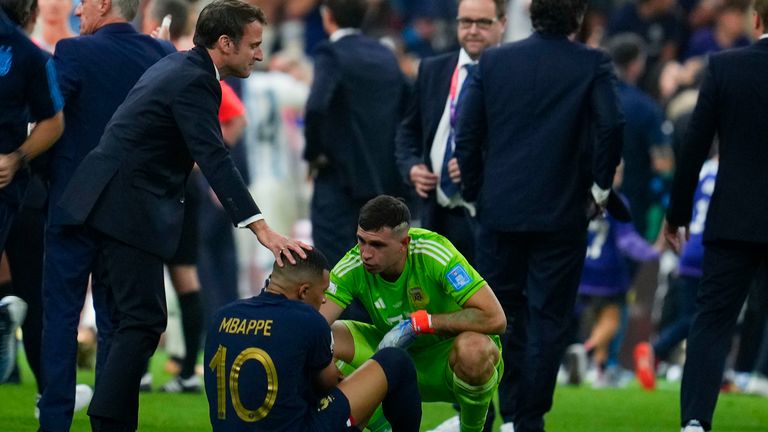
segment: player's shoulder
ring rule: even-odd
[[[442,268],[446,267],[456,256],[458,252],[449,240],[443,236],[435,232],[421,228],[410,228],[409,233],[410,239],[409,254],[413,258],[428,266],[438,266]]]
[[[331,272],[333,278],[345,279],[355,277],[356,271],[365,270],[362,266],[362,261],[360,257],[359,246],[355,246],[344,255],[333,268]]]

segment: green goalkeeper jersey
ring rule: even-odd
[[[344,309],[355,299],[359,299],[371,317],[374,326],[384,334],[397,323],[408,318],[412,312],[423,309],[432,314],[450,313],[462,309],[462,305],[486,283],[478,273],[445,237],[424,229],[412,228],[408,231],[411,239],[404,269],[399,278],[393,282],[386,281],[380,275],[368,273],[362,264],[358,245],[350,250],[336,265],[331,272],[330,284],[325,296]],[[421,335],[413,347],[430,345],[446,338],[436,335]]]

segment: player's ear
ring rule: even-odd
[[[304,301],[307,296],[309,292],[310,286],[308,283],[303,283],[298,287],[297,292],[298,296],[300,300]]]
[[[401,241],[401,245],[403,249],[407,251],[411,240],[410,235],[405,235]]]

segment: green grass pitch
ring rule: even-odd
[[[547,431],[556,432],[679,432],[678,420],[679,410],[679,385],[675,383],[661,383],[659,389],[654,392],[643,391],[635,383],[624,389],[596,390],[586,387],[579,388],[559,387],[555,395],[554,408],[546,418]],[[207,415],[207,403],[204,395],[170,395],[155,392],[141,395],[139,432],[190,432],[211,430]],[[752,396],[733,394],[725,394],[720,397],[714,422],[715,432],[768,432],[768,399]],[[25,364],[22,369],[22,385],[0,384],[0,432],[35,431],[38,425],[32,414],[36,391],[31,373]],[[454,414],[449,404],[429,403],[424,405],[422,430],[427,430]],[[152,365],[156,387],[171,377],[161,371],[166,357],[160,354],[153,359]],[[83,411],[75,414],[72,432],[90,431],[87,416]],[[79,372],[77,382],[93,384],[93,372]]]

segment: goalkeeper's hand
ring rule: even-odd
[[[378,346],[378,350],[389,347],[395,347],[403,349],[407,349],[415,340],[419,334],[428,333],[433,333],[436,331],[432,328],[431,315],[424,310],[420,310],[411,314],[411,318],[400,322],[388,332],[384,336]]]

